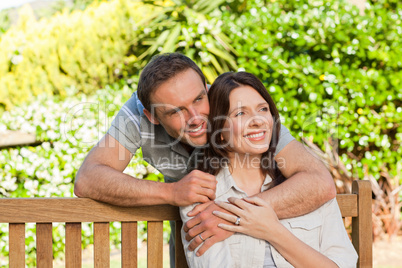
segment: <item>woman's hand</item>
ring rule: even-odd
[[[228,231],[242,233],[257,238],[269,241],[275,233],[274,230],[281,225],[276,214],[270,205],[262,199],[257,197],[251,197],[242,199],[231,197],[227,200],[231,203],[216,201],[216,204],[228,211],[238,216],[228,214],[218,211],[214,211],[213,214],[230,222],[236,223],[237,220],[239,225],[218,224],[219,227]]]

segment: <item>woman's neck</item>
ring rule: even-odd
[[[232,154],[234,155],[229,156],[230,162],[229,169],[236,184],[239,188],[246,192],[248,196],[254,195],[260,193],[262,184],[263,184],[265,177],[262,172],[260,165],[261,159],[261,155]]]

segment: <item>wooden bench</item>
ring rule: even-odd
[[[0,199],[0,222],[9,224],[9,268],[25,267],[25,223],[36,222],[37,267],[52,267],[53,258],[52,245],[52,222],[66,222],[65,259],[66,267],[81,267],[82,261],[81,236],[81,222],[94,222],[94,267],[110,267],[109,223],[117,221],[122,223],[121,246],[122,267],[137,267],[137,221],[148,221],[148,228],[147,257],[148,267],[163,267],[163,220],[171,220],[176,221],[176,261],[177,267],[187,267],[179,233],[182,226],[177,208],[168,205],[126,208],[106,204],[83,198],[17,198],[9,199]],[[353,185],[352,194],[346,194],[338,195],[337,198],[343,217],[352,217],[352,241],[359,255],[358,267],[372,267],[372,235],[371,212],[371,186],[369,181],[354,181]]]

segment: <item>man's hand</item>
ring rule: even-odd
[[[195,255],[200,256],[206,252],[210,247],[216,243],[224,240],[232,235],[234,233],[222,229],[218,227],[218,224],[223,223],[229,225],[234,224],[219,218],[212,214],[213,211],[221,211],[227,213],[231,213],[216,205],[213,201],[211,201],[206,203],[196,206],[192,211],[188,213],[188,216],[193,216],[197,214],[195,217],[185,223],[184,228],[185,233],[186,231],[186,240],[189,241],[193,239],[189,245],[188,249],[192,251],[196,249],[202,242],[203,244],[199,249]],[[199,237],[200,233],[202,238]]]
[[[215,199],[216,184],[216,180],[214,176],[210,174],[202,172],[198,170],[194,170],[180,180],[181,181],[169,184],[172,188],[171,195],[171,204],[175,206],[187,206],[196,203],[204,203]]]

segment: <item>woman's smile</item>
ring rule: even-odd
[[[251,141],[258,141],[263,140],[265,139],[265,135],[266,131],[258,131],[256,132],[252,132],[245,135],[243,136],[246,138]]]

